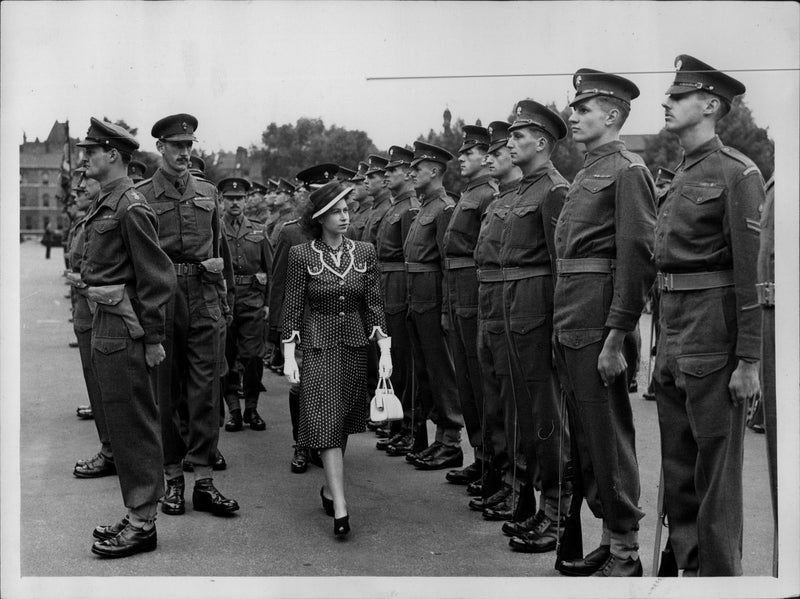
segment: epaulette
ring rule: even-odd
[[[640,167],[645,169],[649,171],[649,170],[645,164],[635,162],[631,162],[633,163],[629,164],[628,168]]]
[[[285,226],[292,224],[296,224],[300,222],[300,219],[298,218],[291,220],[285,222],[284,225]]]
[[[443,211],[443,212],[447,211],[452,210],[455,208],[455,203],[448,203],[444,206]]]
[[[637,154],[626,149],[618,151],[620,155],[633,165],[645,166],[643,159]]]
[[[137,189],[142,187],[152,182],[152,177],[150,178],[144,179],[134,184],[134,187]]]
[[[743,174],[748,174],[751,172],[757,172],[758,170],[753,161],[743,154],[737,150],[728,146],[722,146],[721,151],[726,155],[740,163],[746,167],[753,167],[756,169],[754,171],[747,168]]]
[[[547,173],[550,180],[553,185],[550,190],[551,192],[561,187],[569,187],[569,184],[565,178],[558,171],[552,170]]]

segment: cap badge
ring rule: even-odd
[[[680,70],[682,67],[682,61],[681,59],[677,59],[675,63],[676,70]]]
[[[187,131],[188,129],[188,124],[186,122],[182,122],[181,125],[183,131]]]
[[[233,184],[232,185],[233,189],[236,189],[238,187],[238,183],[235,181],[231,183]]]
[[[578,75],[575,80],[576,86],[580,86],[582,82],[582,75]]]
[[[466,140],[468,136],[467,132],[465,132],[467,131],[463,132],[463,139],[465,139]]]
[[[323,177],[326,179],[330,178],[329,177],[329,175],[328,171],[326,171],[323,173]]]
[[[522,107],[520,106],[518,106],[516,112],[517,115],[520,116],[522,115]]]
[[[490,125],[487,130],[490,137],[493,135],[493,129]]]

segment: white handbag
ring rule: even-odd
[[[386,378],[381,378],[376,389],[375,394],[370,403],[370,419],[375,422],[394,421],[403,419],[403,409],[400,401],[395,394],[390,379]]]

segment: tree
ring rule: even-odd
[[[300,171],[315,164],[326,163],[333,163],[354,169],[358,162],[364,159],[370,154],[379,152],[365,131],[351,130],[334,125],[328,129],[321,118],[300,117],[296,123],[279,125],[272,121],[262,134],[262,148],[252,148],[252,152],[261,164],[261,176],[264,181],[269,177],[284,177],[290,180]]]
[[[752,112],[741,97],[736,97],[732,105],[731,111],[717,123],[717,133],[723,143],[740,151],[752,160],[757,165],[766,181],[774,172],[774,141],[769,139],[767,129],[758,127],[753,119]],[[647,143],[643,158],[653,173],[659,165],[673,170],[682,159],[683,153],[676,135],[663,130]]]

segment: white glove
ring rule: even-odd
[[[379,372],[379,376],[382,378],[390,378],[393,370],[391,355],[391,337],[385,337],[378,340],[377,342],[380,349],[380,357],[378,366]]]
[[[296,344],[293,342],[283,344],[284,362],[283,371],[286,378],[291,384],[295,384],[299,382],[300,378],[299,368],[295,358],[295,348]]]

